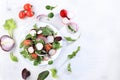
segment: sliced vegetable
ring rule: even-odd
[[[30,71],[29,71],[25,68],[23,69],[21,75],[22,73],[22,78],[25,80],[31,75]]]
[[[34,51],[34,48],[32,46],[28,48],[28,52],[31,53],[35,52]]]
[[[71,66],[70,62],[67,66],[67,71],[72,72]]]
[[[11,18],[12,19],[7,19],[4,24],[4,29],[7,30],[10,36],[13,37],[13,31],[16,27],[16,25],[15,21]]]
[[[40,73],[39,74],[37,80],[44,80],[48,77],[49,73],[49,71],[47,70],[45,71],[44,71]]]
[[[38,55],[36,53],[32,53],[31,55],[33,59],[37,59]]]
[[[57,70],[54,68],[53,68],[51,69],[50,70],[52,74],[52,77],[55,78],[59,77],[57,75]]]
[[[78,45],[77,50],[73,51],[71,55],[70,53],[68,56],[68,59],[71,59],[75,57],[76,55],[80,50],[80,45],[79,47]]]
[[[68,24],[67,25],[68,30],[74,33],[76,33],[78,30],[78,25],[76,23],[72,22],[71,22]]]
[[[24,46],[29,46],[31,44],[31,40],[24,40],[23,43]]]
[[[12,54],[14,53],[10,53],[10,57],[12,61],[17,62],[18,62],[18,61],[17,57]]]
[[[43,44],[41,43],[37,43],[36,46],[37,50],[42,50],[43,48]]]
[[[52,45],[48,43],[48,44],[45,45],[45,50],[48,52],[52,47]]]
[[[12,50],[15,44],[15,42],[12,38],[7,35],[3,35],[0,39],[0,44],[1,48],[5,51],[9,51]]]

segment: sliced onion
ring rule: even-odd
[[[69,24],[70,22],[71,21],[67,18],[62,18],[62,23],[65,25]]]
[[[40,20],[45,17],[47,17],[47,15],[43,14],[41,14],[36,17],[36,18]]]
[[[8,52],[8,51],[12,50],[13,46],[14,48],[15,42],[11,37],[7,35],[3,35],[0,39],[0,45],[3,50]]]
[[[73,32],[73,33],[76,33],[78,31],[78,29],[79,28],[78,25],[75,22],[71,22],[67,24],[67,27],[68,27],[69,31]],[[69,27],[71,27],[69,28]],[[70,28],[72,28],[70,29]],[[71,30],[71,29],[73,29]]]
[[[44,40],[45,43],[47,43],[47,38],[43,36],[38,36],[36,40],[39,41],[40,39]]]

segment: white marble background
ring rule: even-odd
[[[17,25],[18,27],[15,32],[16,37],[17,39],[17,34],[19,34],[21,30],[35,19],[35,17],[23,20],[18,19],[18,13],[22,8],[23,5],[28,2],[34,5],[34,11],[36,12],[35,16],[41,13],[47,13],[47,12],[44,7],[44,6],[48,4],[53,5],[58,5],[58,7],[53,11],[57,14],[60,9],[64,8],[74,12],[76,15],[74,19],[79,25],[80,29],[81,37],[78,41],[71,45],[65,48],[65,52],[64,50],[61,55],[56,59],[54,64],[51,66],[43,66],[35,67],[26,62],[22,59],[21,59],[19,55],[19,63],[15,63],[11,61],[9,57],[9,53],[5,53],[0,48],[0,80],[22,80],[21,75],[21,70],[26,67],[27,68],[31,71],[31,75],[29,79],[27,80],[36,80],[38,73],[39,73],[44,70],[54,67],[59,68],[58,72],[59,78],[55,80],[120,80],[120,29],[120,0],[0,0],[0,36],[1,36],[8,33],[3,29],[3,24],[5,20],[12,17],[13,18],[17,21]],[[66,55],[72,52],[79,44],[81,46],[81,50],[74,59],[70,61],[72,63],[71,68],[72,66],[72,73],[70,74],[65,71],[66,65],[59,67],[64,61],[66,59]],[[51,76],[50,76],[45,80],[54,80]],[[15,53],[16,57],[19,53]]]

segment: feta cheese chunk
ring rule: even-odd
[[[48,36],[47,39],[47,43],[53,43],[54,41],[54,37],[52,36]]]
[[[56,53],[56,50],[52,49],[49,51],[49,55],[52,56]]]
[[[39,34],[43,33],[42,32],[42,30],[40,30],[36,33]]]
[[[33,53],[34,52],[34,48],[33,47],[29,47],[28,50],[29,53]]]
[[[30,33],[33,37],[36,33],[36,30],[31,30]]]

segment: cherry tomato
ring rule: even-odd
[[[34,15],[34,12],[30,11],[26,11],[26,16],[31,17]]]
[[[67,17],[67,10],[63,9],[60,11],[60,16],[64,18],[65,17]]]
[[[20,11],[19,14],[19,18],[21,19],[25,18],[26,15],[24,10],[22,11]]]
[[[32,5],[28,3],[27,2],[24,6],[24,9],[28,11],[31,11],[32,7]]]

